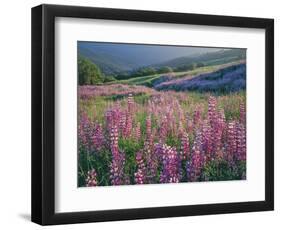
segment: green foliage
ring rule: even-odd
[[[203,67],[206,65],[202,62],[198,62],[197,65],[198,68]]]
[[[174,68],[174,71],[178,72],[181,71],[185,71],[194,70],[197,66],[197,64],[195,63],[191,63],[187,64],[184,64],[178,67]]]
[[[131,74],[131,77],[137,77],[151,75],[156,74],[156,70],[155,69],[151,67],[146,67],[148,68],[141,68]]]
[[[171,67],[165,66],[160,68],[157,70],[158,71],[156,72],[160,74],[173,72],[173,69]]]
[[[146,103],[147,103],[150,97],[150,95],[146,94],[139,94],[141,95],[136,95],[134,98],[134,99],[136,103],[144,105]]]
[[[136,171],[136,167],[135,154],[141,149],[142,145],[142,143],[141,142],[137,142],[133,139],[128,139],[120,138],[119,143],[119,147],[121,151],[124,151],[125,155],[125,159],[126,159],[125,163],[124,170],[125,175],[129,175],[130,177],[130,183],[133,184],[134,184],[134,174]]]
[[[170,146],[175,146],[178,150],[180,147],[180,139],[175,136],[171,134],[168,134],[166,141],[166,144]]]
[[[115,79],[120,80],[125,80],[131,78],[131,75],[127,72],[122,72],[120,73],[115,75]]]
[[[114,77],[115,76],[110,75],[108,77],[107,75],[104,79],[104,83],[112,82],[116,80]]]
[[[95,169],[97,173],[97,177],[98,185],[101,186],[107,186],[110,180],[109,179],[109,166],[111,162],[111,154],[108,150],[104,149],[103,149],[98,152],[92,152],[91,154],[87,154],[87,152],[82,150],[79,151],[79,155],[78,182],[78,187],[85,186],[85,181],[87,177],[87,172],[92,169],[94,168]]]
[[[88,59],[80,56],[79,58],[78,56],[78,69],[79,81],[79,85],[88,85],[100,83],[104,82],[104,77],[99,68],[93,63]]]
[[[244,161],[236,162],[236,163],[232,165],[228,162],[224,160],[213,160],[209,162],[208,162],[206,166],[204,167],[203,172],[203,176],[202,180],[207,181],[205,180],[212,181],[216,181],[235,180],[240,180],[242,179],[244,175],[242,174],[246,172],[246,162]]]

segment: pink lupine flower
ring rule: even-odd
[[[200,125],[202,117],[202,108],[199,106],[198,105],[194,112],[193,119],[193,123],[196,127],[196,125]]]
[[[148,115],[146,119],[146,140],[150,146],[151,144],[152,146],[152,140],[153,142],[152,137],[152,128],[151,119],[151,115]]]
[[[87,137],[84,131],[83,126],[81,123],[81,120],[80,123],[78,127],[78,136],[79,148],[85,148],[87,145]]]
[[[121,107],[120,108],[120,103],[116,103],[118,104],[113,108],[114,124],[116,124],[117,128],[120,128],[117,126],[119,126],[122,114]]]
[[[120,132],[122,135],[123,137],[126,131],[126,114],[125,112],[121,112],[120,114],[120,118],[119,125]]]
[[[226,128],[227,124],[226,126],[226,121],[225,114],[223,109],[221,109],[220,111],[219,109],[218,118],[218,124],[220,131],[221,129],[222,141],[223,141],[225,137],[224,138]]]
[[[110,165],[110,176],[111,184],[114,185],[122,185],[122,181],[123,182],[121,175],[120,177],[120,165],[118,161],[113,159],[111,164]]]
[[[200,152],[199,149],[195,148],[194,147],[190,165],[191,166],[187,167],[188,170],[187,175],[188,173],[188,178],[191,182],[198,181],[199,177],[200,178],[202,166],[202,157]]]
[[[148,140],[145,140],[144,145],[143,152],[143,156],[145,160],[146,164],[146,179],[148,183],[153,183],[157,173],[158,162],[157,155],[154,154],[153,147]]]
[[[157,156],[154,154],[152,153],[154,152],[153,145],[153,137],[151,119],[151,115],[148,115],[146,119],[146,137],[144,142],[143,155],[144,158],[146,163],[146,179],[148,183],[153,183],[155,179],[157,173],[158,161]]]
[[[92,139],[94,147],[97,151],[101,150],[102,146],[103,147],[105,140],[101,124],[95,124],[94,128],[93,135]]]
[[[133,95],[130,93],[128,96],[127,105],[128,103],[128,111],[131,115],[133,112],[134,106],[134,102]]]
[[[210,95],[208,102],[208,118],[211,128],[211,134],[210,132],[211,138],[210,137],[211,143],[211,152],[212,158],[216,157],[217,155],[221,155],[222,141],[223,134],[225,127],[225,116],[223,110],[218,111],[217,108],[217,101],[215,97],[211,96]]]
[[[132,134],[133,120],[133,116],[134,102],[132,94],[130,93],[127,100],[127,110],[121,115],[120,116],[120,127],[122,131],[122,135],[125,137],[130,137]]]
[[[140,140],[141,136],[141,127],[140,122],[138,122],[134,130],[134,137],[138,142]]]
[[[190,152],[189,137],[187,133],[185,132],[182,134],[181,141],[180,156],[181,160],[187,160],[188,156],[189,158]]]
[[[200,178],[202,167],[203,167],[205,163],[205,159],[203,154],[202,151],[202,135],[200,131],[198,129],[197,131],[194,143],[192,150],[192,153],[191,160],[187,162],[186,168],[187,172],[187,176],[188,180],[194,182],[194,181],[198,181]]]
[[[97,174],[95,170],[96,169],[91,169],[93,170],[88,171],[86,181],[86,186],[89,187],[97,186],[98,182],[97,181]]]
[[[146,179],[148,183],[155,183],[156,181],[157,172],[158,168],[159,161],[158,160],[157,155],[153,154],[153,152],[152,151],[150,155],[146,155]]]
[[[185,131],[184,130],[184,129],[183,125],[181,121],[179,121],[178,128],[178,138],[181,138],[183,135]]]
[[[244,125],[240,123],[238,123],[236,124],[237,132],[237,137],[236,135],[237,143],[237,160],[246,160],[246,130]]]
[[[112,163],[111,161],[110,168],[110,180],[112,185],[122,185],[127,183],[127,180],[124,175],[125,156],[126,155],[122,152],[120,152],[118,156],[113,156]]]
[[[79,146],[88,152],[90,152],[92,149],[92,138],[91,140],[92,134],[92,124],[86,113],[82,113],[80,116],[80,120],[78,130],[78,136]]]
[[[118,130],[119,123],[120,125],[121,116],[122,116],[121,112],[118,108],[118,107],[116,108],[112,108],[107,110],[105,114],[106,126],[107,131],[110,132],[112,127],[115,126]]]
[[[213,154],[215,155],[219,152],[222,147],[222,140],[224,129],[225,129],[224,114],[217,113],[216,120],[213,121],[212,132],[212,139],[211,137],[212,142]]]
[[[112,110],[111,111],[110,109],[105,112],[106,127],[107,131],[111,132],[109,131],[111,130],[114,123],[114,119],[113,115]]]
[[[210,95],[208,102],[208,118],[212,127],[216,125],[215,124],[217,121],[217,113],[216,108],[217,110],[217,101],[215,97],[211,96]]]
[[[223,109],[222,108],[219,112],[218,117],[218,121],[220,128],[220,129],[224,129],[226,125],[226,121],[225,114]]]
[[[165,115],[162,119],[162,120],[159,132],[159,139],[161,143],[165,143],[167,135],[168,135],[168,120],[166,116]]]
[[[121,112],[121,105],[120,101],[116,101],[115,105],[115,109],[120,112]]]
[[[113,158],[117,158],[119,154],[118,141],[118,130],[116,126],[112,126],[110,134],[110,144],[111,152],[113,156]]]
[[[226,159],[231,162],[232,161],[233,161],[234,156],[237,152],[236,132],[236,123],[233,121],[232,121],[228,123],[227,130],[227,146]]]
[[[185,119],[184,114],[184,112],[178,100],[174,101],[176,102],[176,106],[175,107],[177,108],[175,108],[177,112],[179,122],[184,123]]]
[[[123,136],[125,137],[129,137],[131,136],[132,128],[132,115],[128,112],[130,111],[126,111],[126,122],[125,127],[123,132]]]
[[[171,147],[165,144],[163,145],[162,146],[162,160],[163,168],[160,177],[160,182],[163,183],[176,183],[180,182],[181,172],[180,174],[179,160],[179,156],[174,147]]]
[[[143,156],[141,151],[139,151],[138,153],[137,151],[136,158],[137,170],[134,175],[135,177],[135,183],[138,184],[144,184],[146,177],[145,179],[146,170],[144,162]]]

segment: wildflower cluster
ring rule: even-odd
[[[99,92],[94,92],[90,86],[80,87],[81,95],[80,100],[87,105],[89,100],[94,100],[102,95],[122,95],[119,99],[109,101],[103,108],[103,114],[91,113],[81,110],[79,116],[78,136],[79,150],[81,157],[86,155],[86,166],[81,166],[83,171],[80,175],[84,175],[84,186],[169,183],[190,182],[212,180],[246,179],[246,108],[243,98],[238,98],[235,105],[226,103],[225,97],[208,96],[207,100],[192,104],[189,93],[163,92],[156,92],[143,86],[134,91],[130,91],[129,85],[122,90],[119,84],[114,87],[110,85],[105,93],[97,86],[92,86]],[[135,91],[148,95],[147,99],[141,95],[136,95]],[[141,98],[141,102],[137,102],[136,98]],[[231,111],[239,111],[235,113]],[[81,160],[81,164],[85,162]]]

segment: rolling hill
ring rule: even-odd
[[[246,89],[246,65],[244,61],[240,63],[236,63],[232,65],[225,66],[214,71],[203,73],[193,76],[187,76],[179,78],[173,78],[167,79],[161,82],[161,81],[153,85],[154,88],[158,90],[164,90],[187,91],[210,92],[228,93],[226,92],[235,92]]]

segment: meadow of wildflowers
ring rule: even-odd
[[[171,183],[189,182],[239,180],[246,179],[246,98],[245,89],[227,94],[217,94],[205,92],[187,91],[178,92],[171,90],[160,91],[143,86],[119,84],[104,84],[106,85],[79,86],[78,137],[78,186],[83,187],[118,185]],[[241,66],[236,71],[240,71]]]

